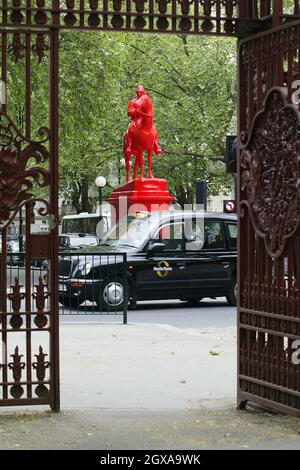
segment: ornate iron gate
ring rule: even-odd
[[[294,22],[265,32],[242,42],[239,48],[239,73],[240,175],[240,241],[239,250],[240,278],[238,399],[241,406],[248,400],[272,408],[300,416],[300,218],[300,152],[299,105],[296,100],[300,76],[300,22]]]
[[[1,280],[0,291],[1,299],[0,328],[2,344],[2,356],[0,360],[0,405],[50,404],[52,409],[59,410],[58,330],[57,265],[58,250],[56,225],[58,210],[58,112],[58,47],[56,31],[44,31],[8,30],[2,29],[1,34],[1,53],[2,103],[0,115],[0,207],[1,257],[0,270]],[[9,259],[9,241],[15,228],[18,232],[20,249],[25,248],[13,275],[9,274],[7,263]],[[46,223],[46,231],[41,234],[32,232],[32,217],[42,217]],[[49,259],[49,272],[40,277],[34,266],[37,259]],[[40,94],[50,96],[48,109],[39,109]]]
[[[58,33],[60,29],[196,34],[245,37],[258,31],[268,30],[241,43],[239,51],[240,199],[240,263],[239,274],[240,296],[239,319],[239,379],[238,398],[241,406],[248,400],[300,415],[300,378],[298,348],[300,343],[299,198],[299,115],[297,106],[290,106],[294,81],[300,78],[300,23],[283,24],[300,16],[300,0],[294,0],[294,9],[283,10],[282,0],[112,0],[4,0],[0,3],[1,67],[2,84],[8,85],[6,102],[1,105],[0,120],[0,229],[1,233],[0,278],[0,308],[2,351],[0,358],[0,405],[49,404],[55,411],[59,409],[57,261],[58,255],[56,219],[58,214]],[[18,213],[20,229],[25,227],[25,242],[24,267],[16,270],[16,275],[10,278],[6,267],[9,232],[15,222]],[[30,221],[34,211],[48,219],[49,232],[42,235],[32,234]],[[38,278],[32,263],[39,258],[49,258],[49,274]],[[39,93],[49,93],[49,110],[39,109]],[[40,127],[39,138],[32,132]],[[47,67],[46,76],[41,69]],[[48,87],[46,77],[50,78]]]

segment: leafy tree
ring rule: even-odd
[[[232,178],[225,174],[223,164],[218,163],[218,157],[224,155],[225,136],[231,132],[235,133],[236,93],[236,59],[235,42],[217,39],[198,38],[183,36],[170,37],[154,35],[150,37],[142,36],[130,38],[126,42],[132,57],[127,62],[125,87],[129,83],[142,81],[145,87],[151,94],[154,102],[155,122],[164,151],[164,156],[154,158],[154,169],[156,176],[167,177],[171,188],[181,204],[194,202],[196,180],[205,180],[209,182],[209,195],[217,195],[220,191],[230,189]]]
[[[137,34],[62,31],[60,35],[60,193],[78,212],[91,210],[91,202],[88,197],[88,189],[94,186],[95,177],[101,174],[107,178],[109,185],[105,190],[107,196],[114,186],[124,182],[125,172],[122,162],[122,137],[128,125],[127,108],[128,101],[134,97],[137,86],[141,81],[153,99],[155,123],[164,152],[162,156],[154,157],[154,176],[167,178],[171,191],[181,204],[194,202],[196,181],[205,180],[209,182],[209,194],[214,195],[231,187],[231,177],[226,175],[224,165],[217,160],[224,154],[225,134],[236,132],[235,112],[236,108],[236,49],[235,40],[199,37]],[[49,108],[48,97],[48,78],[47,59],[40,63],[35,59],[32,72],[32,138],[36,129],[47,124]],[[24,89],[22,85],[25,74],[24,59],[9,67],[9,99],[13,104],[12,117],[24,131]]]
[[[117,46],[120,40],[117,36],[112,37],[105,34],[85,34],[72,32],[61,34],[60,77],[60,159],[61,182],[63,195],[72,202],[77,211],[91,209],[87,196],[89,187],[99,173],[107,176],[109,172],[109,159],[106,154],[111,151],[115,155],[120,145],[120,134],[115,130],[114,119],[118,119],[118,110],[119,105],[118,94],[119,82],[118,78],[120,67],[122,48]]]
[[[124,171],[120,164],[122,157],[122,136],[128,125],[127,102],[135,96],[135,88],[141,81],[154,99],[155,122],[164,151],[164,156],[154,158],[154,174],[159,177],[167,177],[171,189],[180,203],[190,203],[194,201],[196,180],[205,180],[209,182],[210,195],[215,195],[231,187],[231,179],[224,171],[224,165],[215,160],[224,153],[225,136],[229,132],[235,132],[236,93],[235,88],[235,41],[177,36],[111,34],[75,33],[63,33],[61,40],[60,96],[61,108],[61,182],[63,194],[72,201],[77,210],[81,210],[80,199],[82,189],[93,183],[96,175],[103,174],[113,186],[119,181],[109,178],[113,169],[124,179]]]

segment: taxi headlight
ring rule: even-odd
[[[80,265],[80,270],[82,275],[85,276],[89,274],[92,268],[92,263],[88,262],[86,263],[81,266]]]

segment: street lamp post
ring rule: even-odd
[[[105,187],[106,183],[106,179],[102,176],[98,176],[95,181],[95,183],[99,190],[99,212],[100,218],[102,215],[102,201],[103,203],[102,189]]]

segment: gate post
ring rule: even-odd
[[[273,27],[280,26],[282,21],[283,8],[283,4],[282,0],[272,0],[273,2]]]
[[[238,2],[238,14],[239,20],[250,20],[258,17],[258,9],[257,0],[253,1],[254,0],[245,0],[241,2]]]
[[[247,401],[278,411],[300,417],[300,365],[293,358],[299,338],[300,297],[299,248],[300,226],[298,188],[299,167],[298,162],[299,148],[298,144],[300,116],[299,108],[292,103],[293,79],[299,78],[299,69],[295,70],[294,58],[299,53],[300,21],[281,25],[282,13],[282,2],[273,1],[273,16],[274,28],[251,36],[240,42],[238,53],[239,61],[238,67],[239,109],[238,113],[239,129],[238,167],[239,197],[238,324],[238,406],[242,409]]]
[[[51,232],[51,260],[58,260],[59,253],[58,238],[58,201],[59,197],[58,184],[58,144],[59,140],[58,129],[58,103],[59,85],[58,81],[59,65],[58,53],[59,48],[58,41],[58,29],[52,29],[50,37],[51,44],[50,51],[50,117],[51,133],[50,137],[51,141],[51,159],[50,166],[51,182],[50,205],[53,224],[50,228]],[[51,276],[50,283],[51,287],[52,327],[53,329],[51,337],[52,360],[53,396],[51,406],[52,410],[58,412],[60,409],[60,392],[59,369],[59,311],[58,288],[58,263],[54,261],[51,271]]]

